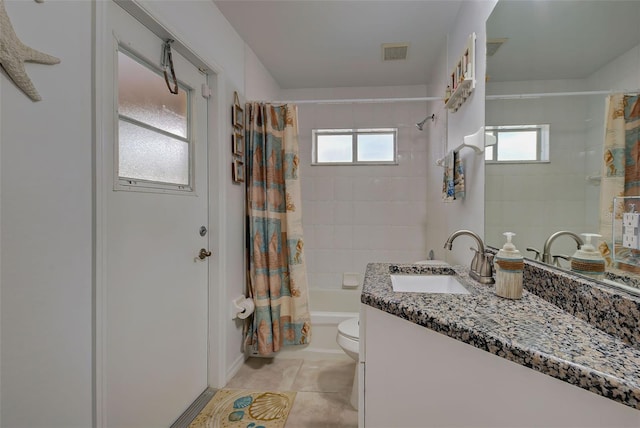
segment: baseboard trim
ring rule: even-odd
[[[277,354],[275,358],[288,359],[295,359],[300,358],[313,360],[328,359],[345,359],[349,360],[351,359],[344,351],[327,348],[317,348],[309,350],[303,349],[299,349],[295,350],[291,349],[284,349]]]
[[[227,371],[225,377],[225,385],[236,375],[248,357],[243,353],[236,358]]]

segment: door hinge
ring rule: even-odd
[[[202,97],[207,98],[207,99],[211,97],[211,90],[209,86],[205,83],[203,83],[201,87],[201,91]]]

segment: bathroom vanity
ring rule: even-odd
[[[454,267],[453,271],[434,267],[374,263],[368,265],[361,297],[360,345],[361,413],[360,426],[369,428],[408,427],[476,426],[509,427],[524,426],[640,427],[640,348],[585,321],[585,317],[570,313],[526,290],[521,300],[502,299],[494,294],[494,286],[480,284],[469,277],[467,268]],[[396,292],[392,289],[390,269],[399,274],[426,275],[453,273],[470,293],[467,294]]]

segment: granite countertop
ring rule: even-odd
[[[640,409],[640,350],[596,328],[587,322],[575,317],[537,296],[525,290],[521,300],[509,300],[494,295],[495,285],[481,285],[469,277],[467,268],[456,266],[452,268],[382,263],[371,263],[367,266],[361,298],[362,303],[381,310],[491,353],[634,408]],[[430,274],[447,273],[447,269],[453,269],[472,294],[439,294],[394,292],[391,285],[390,266],[397,266],[403,274]]]

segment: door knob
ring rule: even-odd
[[[212,255],[211,251],[207,251],[206,249],[202,248],[200,251],[198,256],[200,260],[203,260],[208,257]]]

